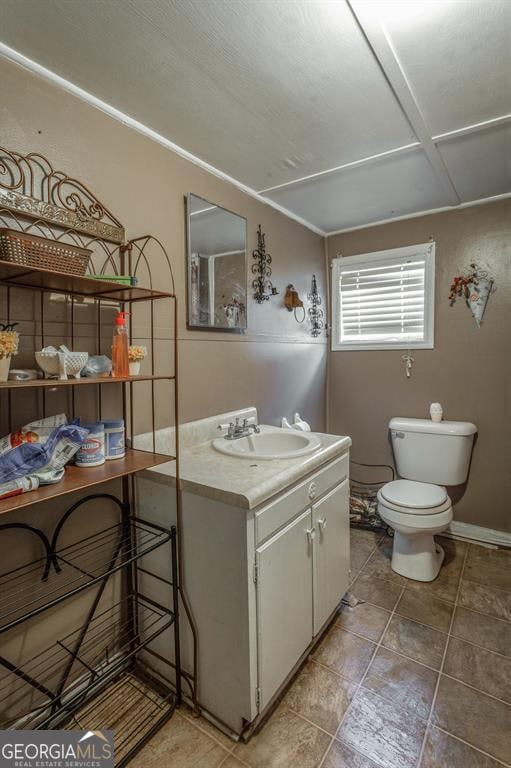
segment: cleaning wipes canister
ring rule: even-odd
[[[110,460],[123,457],[125,456],[125,427],[123,418],[116,420],[103,420],[105,439],[105,456],[106,460]]]
[[[92,467],[102,465],[105,461],[105,430],[102,422],[86,425],[85,428],[89,430],[89,434],[81,445],[76,455],[76,465],[80,467]]]

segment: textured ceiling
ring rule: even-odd
[[[350,0],[230,0],[2,0],[0,7],[0,38],[5,44],[142,123],[194,155],[326,232],[511,192],[511,1],[499,0]]]

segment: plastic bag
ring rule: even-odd
[[[8,448],[0,457],[0,483],[2,483],[39,472],[59,472],[74,455],[90,431],[75,424],[66,424],[55,427],[45,442],[33,442],[23,441],[14,447]]]
[[[56,427],[68,424],[66,414],[56,414],[58,415],[43,418],[30,423],[0,439],[0,457],[17,447],[23,443],[45,443]]]

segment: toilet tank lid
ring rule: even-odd
[[[399,431],[425,433],[430,434],[460,436],[471,436],[477,432],[477,428],[472,422],[450,421],[433,422],[431,419],[421,419],[398,417],[393,417],[389,423],[389,429]]]

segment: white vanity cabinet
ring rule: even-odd
[[[346,456],[326,468],[311,480],[299,486],[264,509],[262,514],[271,514],[281,523],[282,507],[287,508],[293,517],[291,521],[257,548],[255,559],[255,576],[257,599],[258,700],[261,711],[267,706],[314,638],[321,630],[337,607],[348,585],[349,559],[349,497]],[[343,480],[321,497],[321,492],[334,480],[345,475]],[[300,502],[307,507],[301,512]]]
[[[336,609],[348,586],[349,557],[348,454],[346,449],[285,490],[251,510],[239,502],[207,497],[185,488],[182,495],[183,519],[181,538],[185,583],[198,631],[199,700],[205,711],[239,735],[263,712],[313,646],[314,641]],[[166,479],[156,471],[137,482],[143,516],[158,522],[163,497],[161,485]],[[190,669],[192,656],[190,637],[182,620],[182,657],[184,669]],[[140,586],[147,596],[161,599],[165,586],[147,577]],[[173,637],[161,635],[150,648],[157,654],[168,656]],[[147,556],[145,565],[148,571],[157,572],[162,566],[160,549]]]
[[[313,619],[313,537],[311,513],[308,509],[256,550],[257,632],[258,664],[258,704],[261,709],[265,707],[283,682],[312,639]]]
[[[314,635],[318,634],[339,603],[340,596],[347,590],[350,554],[349,549],[349,513],[347,514],[349,503],[349,481],[346,479],[312,507],[312,521],[314,533],[314,560],[313,623]]]

